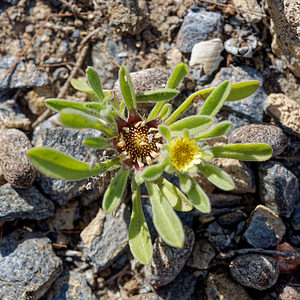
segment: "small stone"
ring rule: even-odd
[[[166,61],[167,65],[169,68],[173,68],[179,63],[182,61],[182,54],[177,48],[173,47],[167,52],[166,56],[167,60]]]
[[[51,88],[47,87],[36,87],[26,94],[25,99],[31,112],[36,115],[40,115],[41,114],[46,110],[45,99],[53,97],[53,93]]]
[[[92,291],[86,280],[84,274],[72,271],[69,272],[65,270],[62,274],[55,282],[45,295],[43,299],[52,300],[64,299],[65,300],[95,300],[97,299],[95,295],[93,295]]]
[[[11,128],[16,128],[25,130],[28,131],[31,123],[29,119],[21,112],[15,100],[11,99],[11,100],[0,101],[0,129]]]
[[[180,272],[184,266],[192,251],[194,244],[194,232],[188,226],[184,225],[185,235],[185,240],[183,248],[175,248],[168,245],[162,241],[161,237],[157,238],[153,246],[153,256],[152,261],[150,266],[145,266],[145,277],[147,282],[156,287],[164,286],[174,280],[174,279]]]
[[[37,299],[41,298],[62,272],[62,262],[55,254],[53,250],[49,239],[38,233],[30,233],[22,230],[18,230],[4,237],[1,243],[0,262],[0,298],[7,300],[19,300]]]
[[[300,136],[300,104],[290,99],[283,94],[270,94],[265,102],[265,112],[272,117],[286,130],[290,133]]]
[[[17,59],[18,58],[14,56],[10,57],[6,56],[0,60],[0,91],[4,91],[8,89],[19,88],[26,88],[38,86],[45,86],[48,82],[48,78],[47,73],[43,73],[38,70],[36,66],[32,63],[25,63],[22,61],[19,62],[15,68],[10,74],[9,76],[5,76],[7,72]]]
[[[92,262],[94,266],[95,271],[101,270],[110,265],[125,249],[128,243],[128,225],[130,221],[130,213],[124,204],[121,204],[120,208],[116,210],[114,216],[111,214],[107,215],[100,209],[97,215],[85,229],[81,232],[81,236],[83,249],[83,258]]]
[[[258,205],[252,213],[249,219],[249,225],[247,229],[244,234],[244,236],[248,243],[255,248],[267,248],[276,246],[281,240],[285,233],[286,229],[285,225],[278,215],[268,208],[262,205]]]
[[[27,151],[32,148],[29,140],[25,134],[21,131],[17,129],[4,129],[0,131],[0,163],[4,177],[9,183],[15,187],[20,188],[25,188],[30,187],[35,179],[36,175],[36,170],[32,165],[27,155]]]
[[[273,161],[269,161],[258,165],[259,175],[259,190],[260,198],[265,205],[281,216],[290,217],[294,209],[296,203],[300,200],[299,183],[297,177],[291,172],[287,169],[281,164]]]
[[[231,275],[237,282],[244,286],[253,288],[259,290],[264,290],[269,288],[273,286],[277,281],[279,274],[279,269],[277,261],[274,258],[267,256],[255,254],[247,254],[236,257],[229,265]]]
[[[246,125],[236,129],[231,132],[229,139],[230,143],[264,143],[269,144],[272,148],[273,152],[273,156],[280,155],[284,150],[286,146],[288,141],[287,137],[280,128],[272,125],[250,124],[252,125]]]
[[[281,300],[299,300],[300,298],[300,287],[295,285],[295,286],[290,285],[286,285],[283,289],[278,296],[278,299]]]
[[[207,282],[206,292],[207,300],[217,300],[221,299],[236,300],[252,300],[252,299],[244,288],[238,284],[232,281],[227,274],[223,273],[219,274],[214,273],[210,273]]]
[[[165,299],[161,297],[154,293],[145,293],[147,294],[142,294],[133,296],[128,299],[130,300],[163,300]]]
[[[216,253],[213,247],[208,241],[208,240],[203,239],[195,242],[195,245],[192,254],[189,259],[187,263],[187,266],[201,270],[207,270],[211,261],[214,257]]]
[[[253,119],[262,123],[263,119],[263,106],[265,99],[267,96],[264,91],[262,86],[260,86],[255,93],[248,97],[244,99],[237,101],[231,101],[225,102],[224,107],[237,113],[243,115],[247,118]],[[222,68],[216,75],[214,79],[211,84],[212,87],[215,87],[224,81],[229,80],[233,83],[241,82],[242,81],[257,80],[263,83],[263,75],[256,70],[250,67],[242,66],[244,67],[234,67]]]
[[[198,10],[189,10],[187,14],[184,18],[184,20],[180,28],[177,39],[176,47],[183,53],[191,53],[193,46],[199,42],[207,40],[213,38],[220,38],[222,34],[222,25],[223,21],[222,16],[219,12],[206,11]]]
[[[252,23],[252,22],[256,23],[262,20],[263,13],[262,9],[256,0],[232,0],[232,2],[234,6],[242,15],[246,20],[247,22]]]
[[[224,42],[224,47],[227,52],[233,55],[237,56],[250,58],[254,56],[253,55],[258,44],[258,38],[254,35],[249,35],[245,33],[240,32],[239,31],[237,36],[229,39]]]
[[[294,212],[292,216],[292,225],[294,229],[294,230],[299,231],[300,229],[300,200],[295,206]]]
[[[34,186],[26,189],[18,189],[13,187],[9,184],[5,184],[0,187],[0,221],[13,220],[18,218],[25,219],[31,219],[38,220],[46,218],[52,216],[55,212],[55,207],[53,203],[48,199],[41,194]]]

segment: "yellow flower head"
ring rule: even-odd
[[[186,172],[190,170],[194,165],[200,164],[201,160],[202,154],[199,148],[196,143],[196,141],[187,137],[183,137],[185,138],[177,138],[172,141],[170,146],[169,148],[171,161],[173,165],[178,171],[182,172]]]

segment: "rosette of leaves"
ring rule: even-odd
[[[87,83],[73,80],[72,85],[77,89],[87,93],[92,101],[83,103],[57,99],[48,99],[45,104],[53,110],[60,113],[60,120],[63,125],[72,128],[91,128],[101,131],[106,137],[91,137],[83,140],[85,146],[97,149],[113,148],[116,156],[93,167],[51,148],[33,148],[27,152],[34,166],[44,174],[56,178],[68,180],[79,180],[105,172],[119,169],[103,196],[102,208],[106,213],[110,213],[120,204],[128,181],[131,182],[132,213],[129,228],[129,243],[132,254],[143,264],[150,264],[152,257],[152,242],[143,212],[140,193],[140,185],[145,183],[151,203],[155,228],[165,242],[174,247],[184,247],[184,233],[182,224],[175,211],[189,211],[195,208],[207,214],[210,210],[210,203],[207,195],[191,176],[194,172],[201,172],[219,188],[228,191],[235,187],[229,175],[220,169],[208,163],[215,158],[233,158],[248,161],[264,161],[272,156],[271,146],[264,144],[240,144],[211,147],[205,144],[205,139],[226,134],[232,125],[227,120],[217,124],[214,117],[226,101],[235,101],[251,95],[259,85],[259,81],[251,81],[232,84],[228,81],[224,82],[217,87],[198,91],[189,96],[174,112],[168,102],[178,94],[176,88],[188,71],[188,67],[181,62],[174,69],[164,88],[136,94],[128,71],[123,65],[119,71],[120,86],[123,99],[119,100],[114,97],[114,91],[104,91],[97,72],[91,66],[87,70]],[[200,114],[179,119],[198,99],[205,100]],[[156,103],[148,116],[142,117],[137,110],[137,103],[152,102]],[[176,175],[180,180],[180,187],[175,186],[164,177],[164,172]]]

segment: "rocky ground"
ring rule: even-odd
[[[5,300],[28,299],[136,299],[220,299],[241,300],[300,299],[300,272],[297,267],[300,263],[300,196],[299,191],[300,157],[300,5],[298,0],[217,0],[213,1],[187,0],[106,0],[60,0],[50,1],[2,0],[0,8],[0,215],[2,240],[0,250],[0,298]],[[81,141],[92,132],[71,130],[57,126],[56,116],[50,116],[44,105],[44,99],[51,97],[85,100],[85,96],[70,87],[70,78],[83,78],[87,66],[92,65],[97,69],[106,89],[114,88],[119,66],[123,64],[132,72],[142,71],[132,76],[136,91],[159,87],[165,83],[170,70],[181,60],[190,65],[190,72],[181,87],[182,95],[174,100],[175,107],[188,94],[203,87],[216,85],[224,80],[239,81],[254,79],[262,83],[254,95],[242,101],[228,103],[217,118],[232,120],[233,130],[221,142],[267,142],[273,147],[273,158],[265,163],[244,163],[228,159],[219,159],[216,163],[234,177],[236,188],[232,193],[223,193],[207,183],[202,177],[197,178],[209,193],[213,208],[209,216],[194,211],[180,215],[185,226],[186,240],[184,249],[175,249],[167,246],[157,237],[151,221],[151,206],[146,196],[143,201],[144,209],[154,242],[154,258],[151,266],[141,266],[133,258],[128,249],[127,229],[130,216],[130,193],[115,214],[106,216],[100,208],[102,196],[113,174],[76,182],[67,182],[51,179],[37,173],[29,162],[25,152],[32,146],[50,146],[89,162],[97,153],[81,145]],[[194,111],[200,107],[195,103]]]

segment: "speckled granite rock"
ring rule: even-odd
[[[275,246],[280,242],[285,233],[286,229],[285,225],[278,215],[268,208],[262,205],[258,205],[252,213],[249,219],[249,225],[247,229],[244,234],[245,238],[250,245],[256,248],[267,248]]]
[[[29,119],[21,112],[15,100],[11,99],[6,99],[8,100],[0,101],[0,129],[11,128],[16,128],[25,130],[29,130],[30,124],[31,123]]]
[[[296,300],[300,299],[300,287],[296,285],[294,287],[291,283],[291,285],[286,285],[280,293],[279,292],[278,299],[281,300]]]
[[[239,283],[244,286],[253,288],[259,290],[264,290],[269,288],[273,286],[277,281],[279,274],[279,269],[277,261],[274,258],[267,256],[255,254],[247,254],[236,257],[230,264],[230,272],[233,278]]]
[[[272,148],[273,152],[273,156],[280,155],[284,150],[286,146],[288,141],[287,137],[284,133],[278,126],[269,125],[251,124],[253,125],[246,125],[236,129],[231,132],[229,139],[229,143],[265,143],[269,144]]]
[[[39,192],[34,186],[27,189],[18,189],[13,187],[8,183],[0,187],[0,221],[13,220],[17,218],[26,219],[31,219],[38,220],[46,218],[53,215],[55,211],[55,208],[53,203]]]
[[[7,300],[17,300],[39,299],[48,289],[60,274],[62,271],[62,262],[55,254],[52,248],[50,240],[42,235],[37,233],[31,233],[20,230],[17,230],[3,238],[0,251],[0,298]]]
[[[23,188],[30,187],[35,179],[36,175],[36,170],[32,165],[27,155],[27,151],[31,148],[30,142],[26,135],[21,131],[17,129],[4,129],[0,131],[0,163],[4,177],[7,181],[15,187],[19,188]]]
[[[84,274],[71,271],[64,271],[62,275],[58,278],[43,298],[41,299],[44,300],[97,300],[96,296],[93,294],[91,289],[87,282]]]
[[[182,249],[178,248],[171,247],[164,243],[160,237],[157,238],[153,246],[153,256],[151,264],[149,266],[145,266],[145,277],[147,281],[152,285],[158,287],[163,286],[171,282],[180,272],[184,266],[192,251],[194,244],[194,234],[192,230],[188,226],[184,225],[185,235],[185,240],[184,245]]]
[[[272,117],[286,130],[290,133],[295,134],[299,137],[300,135],[300,104],[290,99],[283,94],[270,94],[266,100],[264,106],[265,112]]]
[[[260,198],[265,205],[281,216],[290,217],[295,207],[295,203],[300,202],[299,182],[296,176],[281,164],[277,162],[269,161],[265,163],[258,164],[259,176],[259,190]]]
[[[130,212],[123,203],[118,210],[116,210],[114,216],[111,214],[107,215],[100,209],[97,215],[85,229],[81,232],[81,236],[83,249],[83,258],[92,262],[96,271],[103,269],[111,264],[125,249],[128,243],[128,228],[130,220]]]

